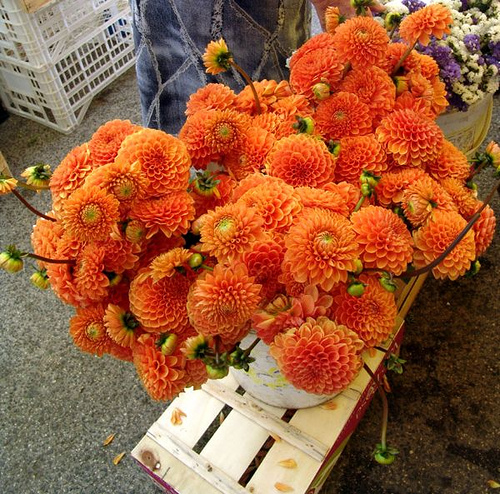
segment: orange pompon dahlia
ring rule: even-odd
[[[429,80],[431,80],[439,76],[440,71],[439,66],[435,60],[431,56],[419,53],[419,52],[414,51],[411,53],[416,56],[419,62],[420,68],[420,73]]]
[[[305,95],[309,100],[315,100],[314,87],[320,83],[325,84],[332,90],[337,87],[342,77],[344,66],[339,60],[337,51],[332,47],[322,47],[304,54],[293,66],[290,72],[290,85],[296,93]]]
[[[284,80],[279,82],[272,80],[268,80],[264,79],[262,80],[253,82],[255,90],[257,94],[262,112],[270,111],[272,106],[278,101],[291,95],[292,94],[289,82]],[[254,115],[257,113],[257,109],[254,95],[249,84],[236,96],[236,108],[240,111],[250,115]]]
[[[31,242],[34,253],[40,256],[50,258],[55,258],[56,253],[59,241],[64,234],[64,230],[60,222],[56,221],[51,221],[38,217],[33,229],[31,236]],[[46,267],[46,263],[38,261],[40,267]],[[48,216],[53,216],[50,212]]]
[[[243,255],[243,261],[248,270],[248,274],[255,278],[255,283],[262,285],[261,296],[264,303],[271,300],[282,286],[278,279],[281,273],[281,266],[284,256],[284,247],[273,240],[269,239],[264,241],[254,243],[251,250],[247,252]]]
[[[141,129],[141,127],[134,125],[128,120],[120,120],[116,119],[107,122],[97,129],[89,141],[88,145],[92,160],[95,166],[99,167],[113,162],[124,139],[129,135]]]
[[[445,84],[436,77],[431,80],[429,80],[419,72],[414,71],[410,71],[406,76],[409,90],[412,96],[418,101],[422,101],[429,110],[434,118],[445,110],[448,105],[448,102],[446,98],[446,89]]]
[[[233,204],[228,204],[209,212],[204,216],[204,220],[200,230],[201,238],[201,250],[215,256],[219,262],[225,262],[237,259],[245,252],[251,250],[252,244],[265,238],[263,227],[263,219],[254,208],[249,208],[243,202],[238,202]]]
[[[422,98],[418,98],[413,95],[409,90],[405,90],[401,95],[397,97],[396,102],[394,108],[395,111],[409,109],[432,120],[436,119],[436,116],[431,107],[428,101],[427,101]]]
[[[362,68],[378,64],[388,47],[389,43],[389,38],[386,30],[371,17],[354,17],[337,27],[333,36],[333,42],[334,46],[337,50],[339,59],[342,63],[350,62],[354,68]]]
[[[324,142],[306,134],[296,134],[281,139],[276,142],[267,157],[266,167],[268,171],[269,175],[280,178],[293,187],[305,186],[320,187],[333,180],[335,169],[335,161]]]
[[[224,39],[222,38],[218,40],[209,42],[202,57],[207,73],[214,75],[221,73],[229,69],[233,61],[233,57]]]
[[[379,140],[385,147],[399,165],[424,167],[429,163],[435,161],[441,152],[444,138],[441,130],[435,122],[411,110],[398,110],[390,114],[384,118],[376,130],[376,134]]]
[[[341,138],[368,134],[372,132],[372,119],[370,113],[370,108],[364,103],[354,94],[343,91],[339,91],[325,100],[320,102],[317,108],[315,116],[315,121],[318,129],[325,140],[337,140]]]
[[[377,202],[383,206],[387,207],[393,205],[401,204],[404,191],[409,185],[424,177],[430,177],[425,171],[420,168],[404,168],[399,170],[385,173],[377,185],[375,190]]]
[[[343,198],[346,207],[348,208],[349,212],[353,211],[361,196],[360,189],[359,187],[347,182],[343,181],[338,183],[332,182],[327,184],[322,188],[325,190],[337,194]]]
[[[108,352],[112,342],[107,333],[103,320],[105,311],[101,304],[86,308],[78,308],[75,316],[71,318],[69,326],[70,326],[69,332],[78,348],[85,352],[91,353],[100,357],[104,354]]]
[[[197,173],[196,177],[190,182],[190,187],[189,192],[194,201],[196,212],[195,217],[197,218],[218,206],[222,206],[229,202],[232,196],[234,187],[236,186],[236,181],[228,175],[224,173],[206,171]]]
[[[469,220],[478,208],[477,192],[467,187],[463,182],[453,178],[447,178],[439,182],[444,189],[451,197],[458,209],[458,211],[465,219]]]
[[[119,203],[115,196],[108,193],[104,190],[91,187],[82,187],[71,194],[71,195],[64,203],[64,209],[60,211],[60,217],[65,231],[70,235],[82,241],[90,241],[105,240],[110,234],[119,219]]]
[[[365,171],[369,171],[377,175],[382,175],[387,169],[386,153],[376,138],[374,134],[369,134],[364,136],[348,137],[340,139],[340,152],[336,161],[335,176],[335,182],[345,181],[359,186],[361,174]]]
[[[475,239],[476,258],[482,255],[491,244],[495,232],[496,224],[496,220],[493,209],[488,204],[482,211],[478,220],[474,223],[473,228]],[[478,209],[482,206],[482,202],[478,200]]]
[[[310,393],[329,395],[337,393],[347,388],[357,375],[363,364],[360,354],[364,347],[363,343],[354,332],[344,326],[337,324],[324,316],[316,319],[310,318],[299,327],[277,335],[274,341],[270,346],[270,354],[275,358],[282,373],[294,386]]]
[[[391,42],[388,46],[381,60],[376,64],[387,73],[391,74],[405,52],[407,51],[408,47],[405,43]],[[400,71],[403,73],[413,70],[420,71],[420,59],[417,53],[413,50],[404,61]]]
[[[356,332],[363,341],[367,347],[373,347],[380,344],[386,340],[394,330],[397,308],[394,295],[383,288],[380,284],[377,276],[362,274],[359,279],[366,287],[361,297],[354,297],[347,292],[347,285],[341,285],[338,291],[334,297],[333,316],[338,323],[346,326]]]
[[[130,307],[131,311],[147,332],[161,333],[166,331],[185,336],[190,328],[186,307],[186,299],[191,283],[188,278],[180,274],[170,277],[166,277],[156,282],[150,277],[142,277],[142,269],[131,283],[129,293]]]
[[[435,211],[427,223],[417,230],[413,232],[413,236],[416,249],[414,255],[414,264],[416,268],[421,268],[429,264],[439,257],[460,233],[466,225],[466,221],[458,212]],[[447,278],[454,280],[465,273],[470,267],[471,263],[476,257],[474,231],[470,230],[445,259],[432,269],[433,275],[439,279]]]
[[[364,267],[386,270],[398,275],[405,271],[408,264],[412,259],[413,250],[411,234],[402,219],[390,210],[379,206],[368,206],[352,214],[351,219],[353,228],[357,235],[356,239],[361,248],[361,258]]]
[[[15,189],[18,183],[17,179],[13,178],[14,177],[4,176],[1,172],[0,175],[0,195],[5,195],[11,192]]]
[[[349,215],[349,206],[346,201],[344,196],[340,193],[335,191],[319,189],[311,187],[298,187],[294,189],[300,197],[300,200],[304,208],[321,208],[331,212],[340,214],[346,217]]]
[[[255,172],[241,180],[236,187],[233,192],[233,201],[235,202],[245,194],[249,190],[260,185],[260,184],[265,183],[268,181],[279,181],[280,179],[273,177],[264,174],[259,172]]]
[[[247,176],[264,168],[266,158],[276,140],[275,135],[271,132],[259,127],[252,127],[246,130],[239,146],[224,156],[223,164],[230,174],[236,178],[236,180],[241,180]]]
[[[104,250],[94,243],[89,243],[83,249],[78,258],[77,263],[73,271],[75,286],[82,300],[85,305],[101,301],[106,298],[109,292],[110,283],[110,279],[104,271]]]
[[[219,336],[223,343],[234,343],[249,331],[248,321],[261,302],[261,285],[254,282],[254,278],[249,275],[246,267],[242,262],[227,267],[217,264],[212,272],[207,272],[198,278],[189,293],[187,301],[187,309],[191,323],[197,331],[205,336]]]
[[[142,329],[138,320],[130,312],[115,304],[110,304],[107,305],[103,319],[109,337],[117,344],[123,347],[133,348],[138,336],[143,333]]]
[[[180,268],[185,269],[189,259],[193,254],[190,250],[182,248],[175,248],[161,254],[152,260],[147,271],[144,274],[152,277],[154,282],[156,282],[166,277],[171,277],[178,273]]]
[[[282,116],[284,121],[296,122],[295,116],[300,115],[301,117],[312,116],[313,110],[309,102],[305,96],[300,94],[294,94],[280,99],[272,105],[272,111],[277,114]]]
[[[146,238],[148,239],[160,231],[167,237],[184,235],[189,231],[191,222],[195,216],[194,202],[188,192],[183,190],[173,191],[161,197],[138,201],[134,203],[129,216],[132,219],[136,219],[142,222],[147,230]]]
[[[302,283],[318,284],[324,291],[330,291],[337,283],[347,281],[348,273],[356,271],[356,261],[359,257],[360,250],[352,224],[344,216],[315,208],[305,210],[295,225],[291,227],[285,238],[286,251],[284,262],[288,263],[295,280]]]
[[[76,288],[72,268],[67,264],[59,264],[47,263],[46,268],[50,284],[52,289],[59,299],[65,303],[77,307],[82,307],[82,301],[81,296]]]
[[[394,108],[396,97],[396,89],[393,81],[385,71],[378,67],[374,66],[361,69],[355,69],[349,72],[343,81],[340,90],[356,94],[360,101],[368,105],[373,120],[377,121],[388,113]]]
[[[173,353],[162,352],[162,340],[166,339],[164,335],[159,336],[147,334],[143,334],[139,338],[133,349],[133,361],[139,376],[147,392],[153,399],[158,401],[171,400],[183,390],[188,382],[189,378],[185,370],[186,360],[177,348]]]
[[[304,293],[305,288],[309,284],[306,282],[302,283],[295,280],[294,275],[292,262],[283,262],[282,267],[282,272],[278,279],[281,284],[285,286],[285,290],[286,294],[293,297],[297,297]]]
[[[436,3],[424,7],[416,11],[404,18],[399,27],[399,35],[408,45],[413,46],[417,41],[426,46],[430,41],[430,37],[432,36],[438,39],[442,38],[444,34],[448,34],[451,32],[450,27],[453,21],[451,13],[449,9],[443,5]]]
[[[143,242],[140,260],[140,268],[147,267],[152,260],[159,255],[171,249],[185,246],[185,241],[183,237],[166,237],[161,231]]]
[[[425,177],[418,180],[407,187],[404,192],[402,198],[402,208],[406,218],[410,222],[412,226],[417,227],[425,223],[435,210],[454,211],[459,211],[452,198],[440,184],[429,177]]]
[[[243,204],[248,208],[253,208],[256,212],[263,220],[262,229],[270,231],[284,231],[293,223],[295,218],[302,209],[299,195],[292,186],[281,180],[267,180],[267,181],[249,190],[238,199],[237,203]]]
[[[447,178],[454,178],[463,182],[467,179],[471,171],[471,167],[465,154],[449,141],[445,139],[443,142],[442,150],[436,160],[428,163],[426,169],[427,172],[437,180],[443,180]]]
[[[336,29],[344,20],[343,16],[342,16],[338,7],[328,6],[325,11],[325,31],[330,34],[334,34]]]
[[[185,370],[188,376],[188,382],[186,387],[192,387],[195,389],[200,389],[202,385],[208,380],[208,376],[205,363],[200,360],[190,360],[186,360],[186,365]]]
[[[76,147],[70,151],[55,169],[52,174],[49,185],[51,191],[54,210],[59,210],[62,202],[70,196],[72,192],[82,186],[86,178],[95,167],[92,161],[88,144],[84,144]]]
[[[149,182],[146,192],[152,196],[158,196],[164,194],[168,191],[186,189],[188,184],[191,161],[185,144],[179,139],[160,130],[144,128],[144,129],[129,136],[124,140],[115,160],[123,166],[137,162],[142,172]]]
[[[139,244],[131,242],[125,238],[123,234],[116,229],[111,233],[109,238],[104,241],[94,243],[97,245],[104,251],[104,258],[103,260],[106,272],[112,272],[120,274],[127,270],[131,270],[135,268],[139,260],[139,254],[141,254],[141,248]]]
[[[289,61],[289,65],[291,70],[293,69],[296,63],[298,63],[303,56],[310,52],[327,47],[334,48],[333,43],[333,39],[332,35],[326,32],[323,32],[314,36],[309,39],[304,43],[295,51],[293,53]]]
[[[191,94],[187,103],[185,114],[188,116],[192,115],[201,110],[224,110],[233,107],[236,99],[236,95],[233,90],[224,84],[216,83],[209,83],[196,91],[195,93]]]

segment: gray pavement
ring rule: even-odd
[[[391,379],[389,442],[402,452],[391,467],[380,466],[369,458],[378,439],[381,407],[378,398],[374,400],[324,487],[324,494],[354,493],[359,494],[476,494],[489,492],[487,480],[500,480],[500,446],[498,341],[500,254],[500,239],[498,231],[477,277],[455,282],[428,280],[409,314],[402,355],[408,361],[404,374]],[[116,467],[111,460],[121,451],[130,452],[166,405],[151,401],[140,385],[132,366],[109,357],[99,358],[79,352],[67,332],[72,309],[58,301],[50,291],[42,292],[32,287],[27,274],[8,275],[0,271],[0,493],[5,494],[91,494],[151,494],[161,492],[127,455]],[[139,106],[134,71],[130,70],[94,100],[81,126],[69,135],[64,135],[28,120],[13,116],[0,125],[0,148],[15,174],[38,162],[47,162],[56,166],[70,149],[86,141],[101,124],[113,118],[129,119],[140,124]],[[0,247],[11,243],[29,249],[29,232],[35,218],[13,198],[2,196],[0,200]],[[497,96],[489,139],[500,141],[500,100]],[[28,199],[41,210],[49,210],[49,196],[27,192]],[[114,442],[105,449],[101,442],[111,433],[117,433]],[[493,181],[485,177],[479,185],[484,194]],[[497,196],[492,205],[500,218],[500,203]]]

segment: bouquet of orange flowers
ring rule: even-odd
[[[445,86],[438,77],[439,69],[433,58],[411,50],[415,44],[447,33],[452,17],[447,9],[435,3],[406,18],[399,28],[404,42],[393,43],[385,29],[367,15],[343,22],[337,9],[327,10],[327,31],[312,38],[290,57],[290,81],[252,81],[238,94],[222,84],[209,84],[192,95],[187,105],[186,121],[178,137],[123,121],[111,121],[99,128],[88,142],[72,150],[50,176],[44,167],[33,167],[25,172],[30,187],[49,185],[53,200],[52,210],[38,219],[32,234],[33,255],[10,248],[0,256],[2,267],[16,272],[27,254],[37,259],[40,269],[32,278],[40,287],[49,285],[61,300],[77,310],[70,322],[70,333],[79,349],[100,356],[107,353],[133,363],[148,393],[156,400],[171,399],[186,388],[226,375],[230,366],[246,370],[252,363],[251,348],[240,348],[240,342],[252,330],[266,343],[285,377],[296,387],[311,393],[330,395],[348,387],[363,365],[361,352],[385,341],[393,331],[397,311],[394,280],[431,270],[436,277],[454,279],[471,271],[491,241],[496,223],[491,207],[479,200],[471,178],[488,163],[499,168],[500,150],[494,142],[470,165],[465,155],[446,139],[434,120],[446,107]],[[214,73],[238,67],[223,40],[210,43],[204,56],[207,71]],[[15,178],[1,177],[0,190],[17,194]]]

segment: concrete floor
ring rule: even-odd
[[[372,461],[369,456],[379,436],[380,400],[374,400],[322,491],[326,494],[354,493],[359,494],[476,494],[489,492],[487,480],[500,480],[500,449],[498,334],[500,258],[499,232],[483,261],[478,277],[451,282],[428,280],[409,314],[402,355],[408,361],[404,374],[391,378],[389,441],[402,452],[391,467],[383,467]],[[27,274],[8,275],[0,271],[0,369],[1,381],[0,424],[0,492],[4,494],[94,493],[99,494],[151,494],[160,492],[127,455],[117,467],[111,461],[120,452],[130,452],[164,408],[166,404],[152,402],[140,385],[133,367],[109,357],[99,359],[80,352],[73,344],[68,332],[68,321],[73,309],[60,303],[50,291],[42,292],[32,287]],[[105,121],[116,118],[127,119],[140,124],[138,99],[134,71],[130,70],[94,100],[81,126],[70,135],[64,135],[28,120],[13,116],[0,125],[0,148],[15,174],[38,162],[49,162],[55,167],[70,149],[88,140],[93,132]],[[29,234],[34,218],[15,198],[2,196],[0,200],[0,246],[14,243],[29,250]],[[497,96],[489,139],[500,141],[500,100]],[[49,210],[49,196],[28,193],[29,200],[41,210]],[[101,442],[111,433],[117,433],[114,442],[105,449]],[[484,177],[480,184],[483,196],[493,180]],[[500,203],[497,195],[492,205],[500,218]]]

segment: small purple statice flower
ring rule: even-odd
[[[422,1],[420,0],[403,0],[402,3],[408,8],[410,13],[412,13],[421,9],[427,5]]]
[[[473,53],[480,50],[480,38],[478,35],[474,34],[468,34],[464,36],[464,43],[469,52]]]

